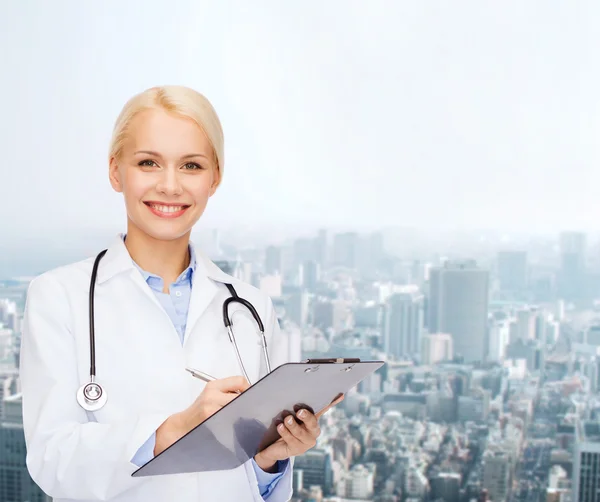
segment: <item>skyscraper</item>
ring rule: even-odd
[[[0,501],[6,501],[51,502],[51,498],[46,495],[32,480],[26,466],[26,456],[25,439],[22,422],[22,400],[21,395],[15,395],[4,398],[5,416],[0,425],[0,474]]]
[[[354,232],[338,233],[334,235],[333,250],[333,261],[335,265],[351,268],[356,268],[359,255],[359,251],[360,237],[358,233]]]
[[[387,302],[387,306],[384,324],[384,348],[385,352],[397,358],[414,356],[419,354],[420,346],[420,340],[423,329],[423,312],[424,298],[422,294],[417,292],[400,292],[390,296]]]
[[[328,267],[330,260],[330,252],[329,235],[327,230],[321,229],[315,239],[315,245],[316,261],[323,267]]]
[[[501,449],[493,447],[484,453],[483,458],[483,486],[488,492],[492,501],[497,502],[505,502],[508,498],[510,494],[511,468],[511,459],[509,454]]]
[[[518,292],[525,290],[527,286],[528,272],[527,257],[527,253],[523,251],[500,251],[497,256],[497,271],[500,289],[503,291]]]
[[[432,365],[442,361],[450,361],[453,357],[453,348],[451,335],[444,333],[437,333],[435,334],[427,334],[422,336],[421,345],[421,363],[425,365]]]
[[[320,266],[318,262],[312,261],[307,261],[303,263],[302,271],[303,277],[303,287],[306,291],[311,292],[316,291],[317,286],[320,279]]]
[[[586,234],[578,232],[564,232],[560,234],[560,261],[559,284],[559,292],[562,297],[567,300],[572,301],[580,300],[585,297],[586,286],[585,282]]]
[[[324,494],[330,494],[333,490],[333,474],[331,458],[331,454],[325,450],[314,448],[300,456],[296,457],[294,465],[294,470],[302,471],[303,487],[318,486],[322,488]]]
[[[429,290],[430,294],[428,309],[428,328],[431,333],[439,332],[448,333],[452,336],[454,353],[463,357],[466,362],[481,361],[486,358],[488,351],[488,332],[487,325],[489,282],[489,272],[477,266],[476,262],[472,260],[465,261],[447,261],[444,266],[431,269]]]
[[[588,422],[581,420],[577,420],[575,428],[575,452],[573,462],[573,487],[572,502],[598,502],[600,499],[600,424],[597,422]]]
[[[267,246],[265,253],[265,273],[270,275],[279,273],[280,275],[284,274],[283,256],[283,252],[281,247],[277,246]]]

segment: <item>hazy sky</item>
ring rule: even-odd
[[[189,85],[209,96],[223,121],[226,143],[224,183],[204,214],[204,225],[258,224],[405,225],[432,228],[495,228],[521,230],[597,229],[600,210],[600,56],[600,3],[596,1],[348,1],[158,1],[48,2],[28,0],[0,2],[0,133],[2,185],[0,231],[6,235],[87,227],[122,229],[125,216],[121,198],[108,184],[106,152],[113,122],[127,98],[152,85],[171,83]]]

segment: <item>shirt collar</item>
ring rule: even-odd
[[[97,282],[101,284],[122,273],[136,269],[129,253],[123,241],[123,233],[118,233],[115,237],[112,243],[106,250],[106,254],[102,266],[98,269]],[[194,252],[193,281],[195,282],[203,277],[207,278],[220,283],[238,284],[240,280],[226,273],[209,258],[203,251],[201,247],[195,247],[194,243],[190,240],[189,245]],[[93,262],[94,258],[90,258],[90,267]]]
[[[188,247],[190,254],[190,261],[188,266],[179,276],[174,283],[188,282],[190,285],[192,282],[192,278],[197,266],[197,259],[195,250],[193,245],[190,241]],[[131,259],[132,263],[139,271],[142,275],[145,281],[148,282],[151,280],[160,280],[162,284],[162,278],[156,275],[146,271],[139,266],[133,259]],[[126,234],[121,235],[124,243]]]

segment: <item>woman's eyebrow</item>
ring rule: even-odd
[[[162,156],[157,152],[146,150],[140,150],[133,153],[136,154],[144,154],[151,155],[153,156],[162,158]],[[181,157],[181,159],[187,159],[197,157],[201,157],[207,159],[209,158],[205,155],[201,153],[190,153],[192,154],[187,154]]]

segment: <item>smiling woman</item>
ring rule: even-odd
[[[135,502],[190,501],[286,501],[291,498],[293,458],[313,447],[320,432],[317,415],[308,410],[298,410],[299,421],[290,416],[281,427],[279,439],[236,469],[202,472],[152,478],[133,478],[131,474],[231,401],[269,371],[269,363],[263,364],[263,346],[273,367],[300,359],[300,354],[290,354],[286,337],[281,334],[271,299],[255,287],[225,273],[190,241],[190,234],[222,180],[224,162],[222,129],[215,111],[204,96],[186,87],[166,86],[147,90],[129,100],[116,121],[109,152],[108,171],[111,187],[123,195],[127,213],[126,232],[118,235],[112,245],[97,256],[46,272],[30,282],[24,316],[20,370],[28,469],[34,481],[57,502],[103,500]],[[226,327],[221,322],[224,303],[236,293],[253,305],[264,334],[264,345],[259,345],[255,327],[238,324],[236,352],[232,352]],[[190,377],[185,369],[189,366],[216,376],[208,383]]]

